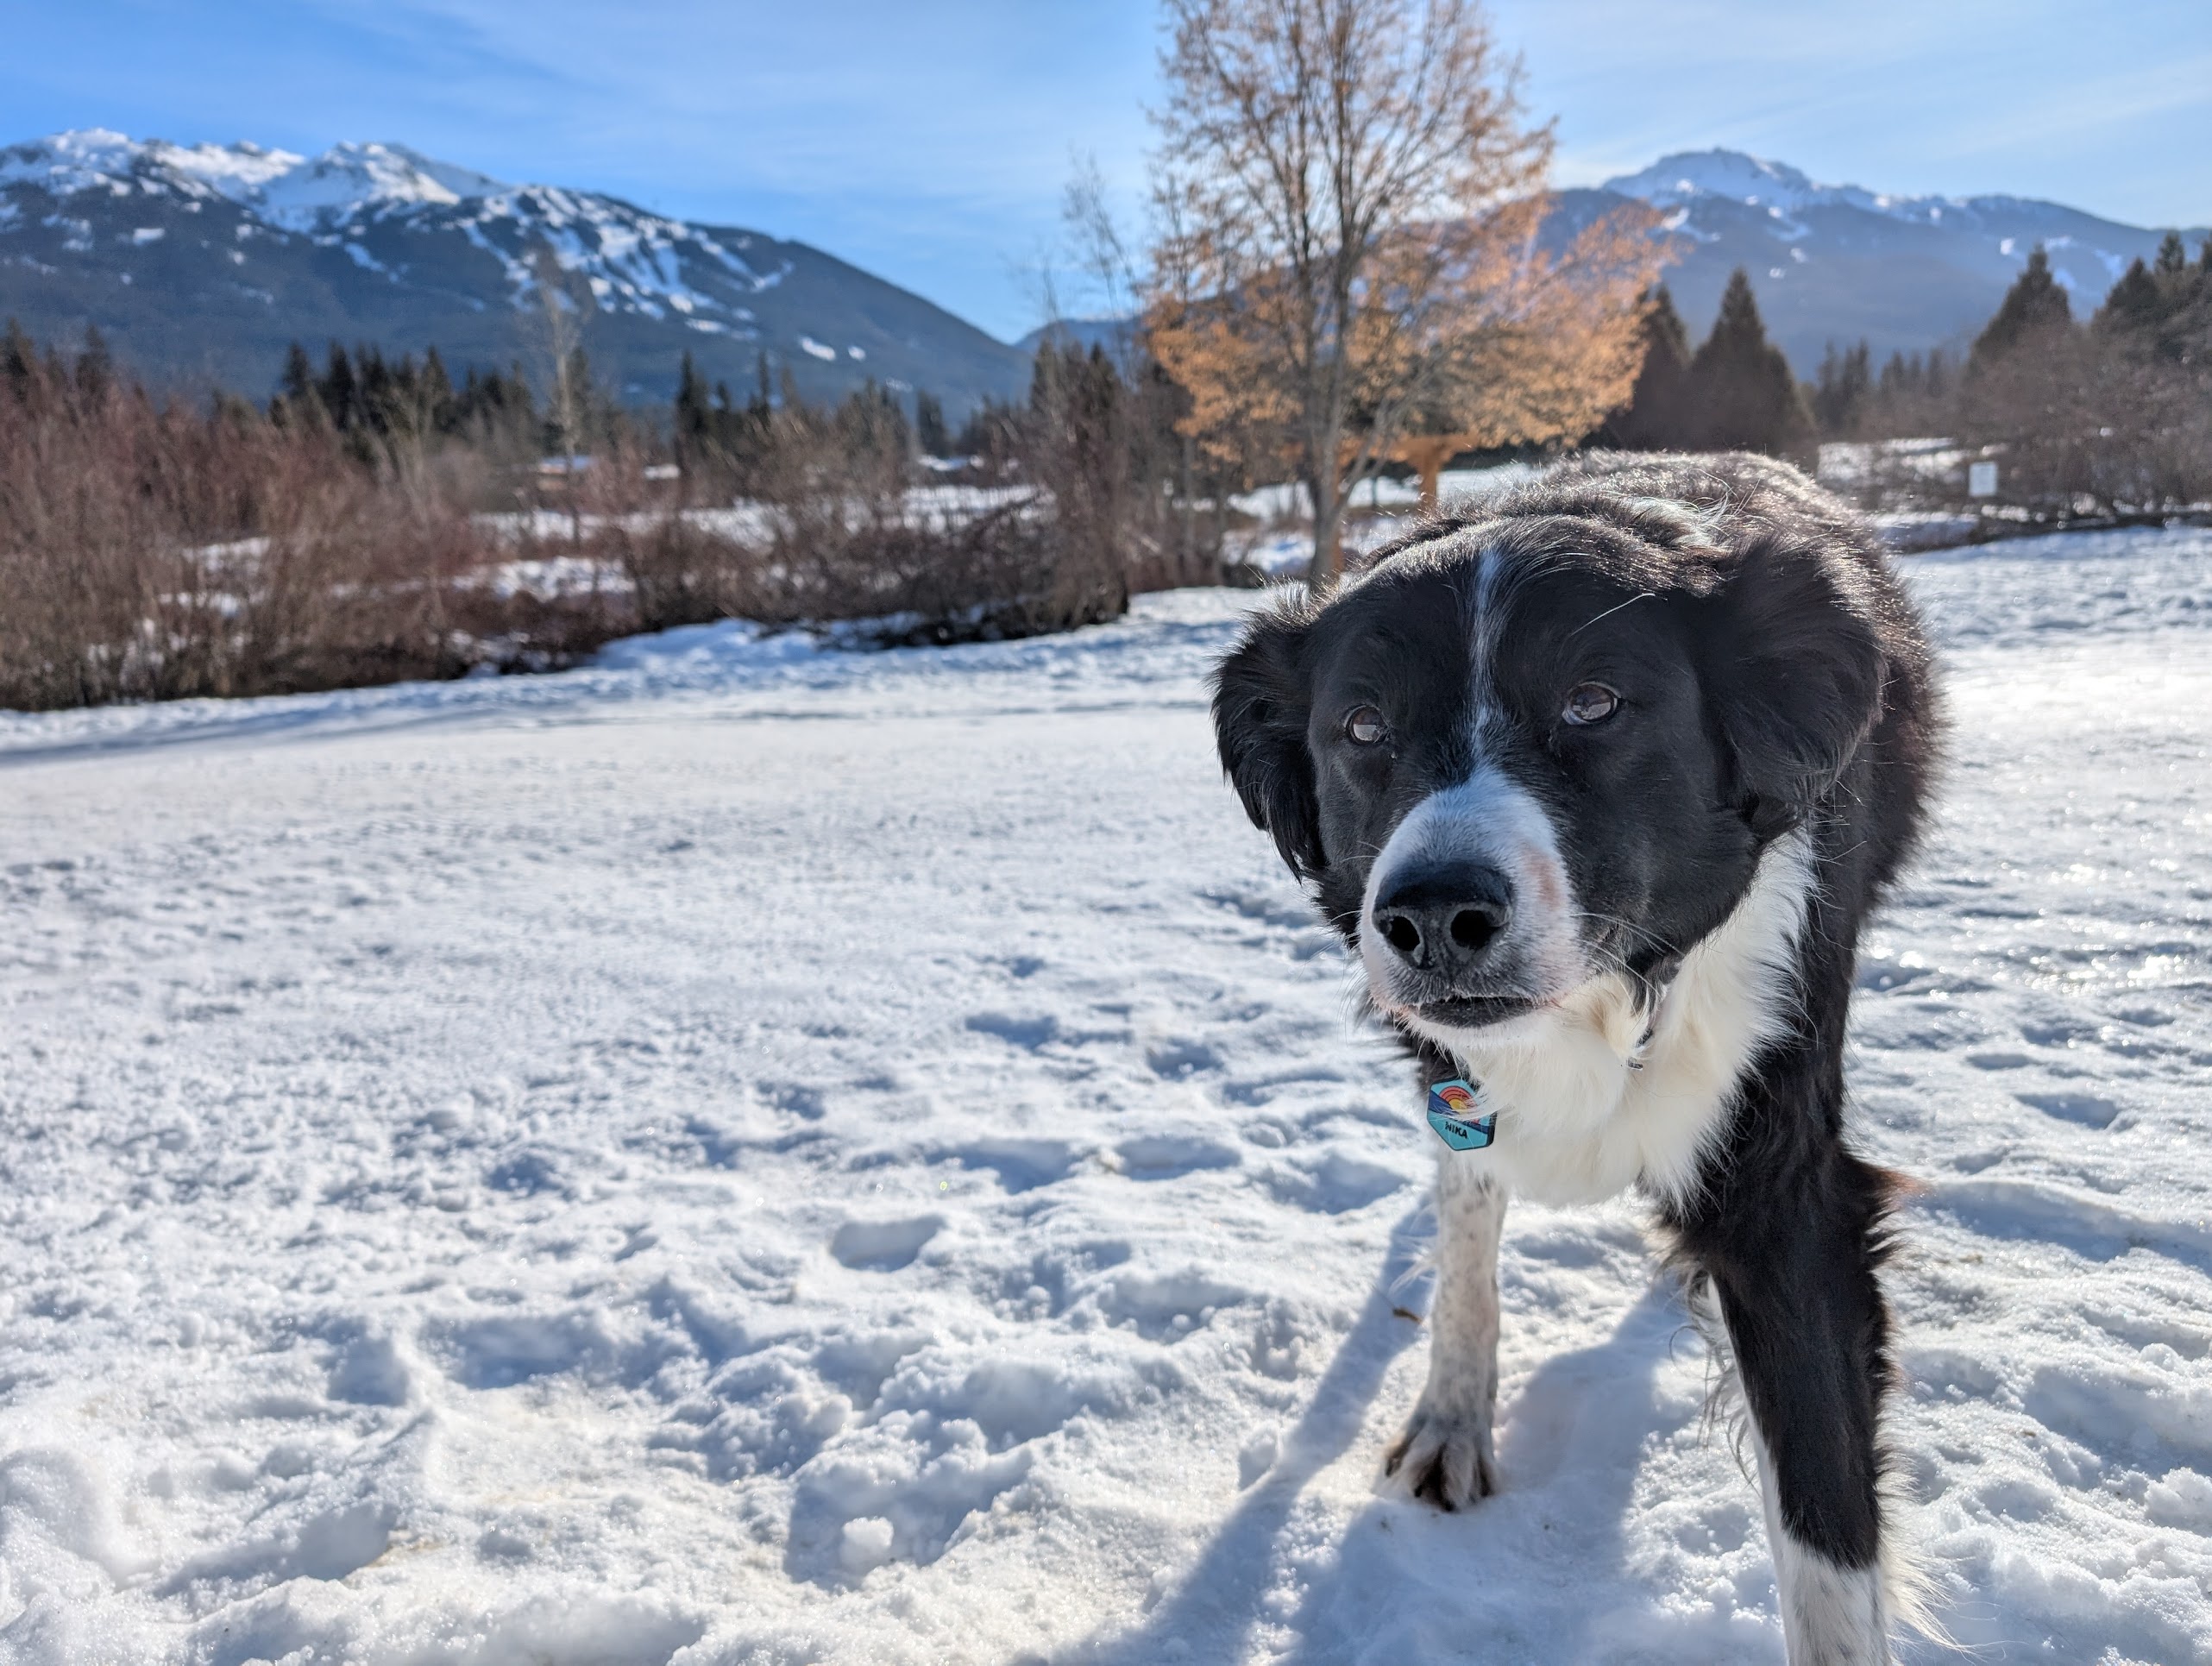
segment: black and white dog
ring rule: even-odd
[[[1635,1185],[1649,1197],[1747,1405],[1792,1663],[1849,1666],[1888,1660],[1888,1630],[1914,1603],[1884,1514],[1890,1322],[1877,1280],[1894,1181],[1846,1142],[1843,1057],[1857,938],[1919,833],[1940,726],[1928,650],[1916,618],[1868,525],[1791,468],[1756,456],[1591,456],[1402,538],[1329,595],[1260,613],[1219,670],[1214,711],[1222,762],[1245,805],[1359,956],[1370,1003],[1417,1053],[1436,1090],[1430,1121],[1446,1138],[1436,1195],[1441,1232],[1429,1380],[1388,1466],[1420,1495],[1451,1510],[1492,1491],[1499,1235],[1508,1193],[1554,1204],[1601,1199]]]

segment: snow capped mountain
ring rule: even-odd
[[[456,362],[527,359],[537,308],[536,266],[549,251],[588,314],[584,338],[600,370],[630,397],[659,397],[673,386],[682,353],[691,350],[708,376],[751,387],[764,355],[772,373],[789,367],[809,396],[835,396],[865,378],[936,392],[956,408],[1025,385],[1025,357],[927,302],[813,249],[746,230],[675,221],[601,193],[506,182],[393,143],[343,143],[312,159],[249,143],[186,147],[90,129],[0,149],[0,305],[39,333],[69,335],[97,323],[129,361],[157,376],[267,386],[291,339],[374,340],[398,351],[437,345]]]
[[[0,152],[0,182],[36,184],[58,200],[174,197],[191,211],[216,198],[239,206],[264,225],[341,248],[358,266],[399,282],[410,238],[454,232],[494,261],[517,305],[527,305],[536,249],[550,247],[564,272],[581,276],[601,309],[662,318],[672,311],[695,330],[757,338],[753,312],[739,300],[782,280],[788,261],[756,270],[739,254],[703,229],[644,212],[611,198],[548,187],[515,186],[389,143],[346,143],[312,159],[247,143],[188,148],[96,129],[66,134]],[[708,266],[710,283],[687,282],[686,258]]]
[[[66,132],[0,151],[0,183],[37,183],[59,198],[93,190],[126,196],[133,190],[176,190],[190,197],[203,190],[252,208],[270,222],[306,230],[324,213],[341,217],[365,209],[428,203],[452,204],[512,189],[490,177],[431,159],[397,144],[343,143],[313,160],[248,142],[185,148],[159,140],[141,142],[110,130],[96,129]]]
[[[253,147],[207,147],[176,156],[175,165],[196,174],[273,223],[305,229],[324,215],[343,217],[363,211],[429,204],[449,204],[511,192],[513,187],[469,169],[437,161],[397,144],[343,143],[311,160]],[[255,168],[256,163],[285,164],[265,171]],[[243,166],[226,166],[235,155]]]
[[[2058,204],[2001,195],[1958,198],[1899,196],[1875,192],[1855,185],[1820,185],[1794,167],[1731,151],[1719,149],[1670,155],[1643,170],[1606,180],[1602,188],[1661,207],[1695,210],[1719,203],[1763,211],[1773,235],[1787,239],[1807,233],[1798,217],[1806,210],[1846,209],[1912,224],[1979,228],[1996,222],[2088,222],[2102,227],[2112,224]],[[2100,255],[2115,280],[2132,256],[2101,249]],[[2146,235],[2134,227],[2112,226],[2125,243]]]
[[[1729,150],[1671,154],[1640,172],[1606,180],[1604,188],[1660,206],[1676,206],[1711,196],[1787,212],[1811,204],[1870,208],[1889,202],[1857,186],[1820,186],[1796,168]]]
[[[291,342],[371,341],[397,353],[437,344],[453,364],[536,362],[537,261],[550,250],[587,316],[583,338],[600,375],[632,400],[666,398],[684,352],[743,397],[765,362],[773,376],[789,369],[808,398],[835,398],[865,379],[936,393],[955,412],[1027,387],[1030,341],[1008,347],[926,301],[808,247],[743,229],[676,221],[601,193],[500,180],[394,143],[343,143],[313,159],[250,143],[185,146],[91,129],[0,148],[0,310],[43,337],[72,337],[97,324],[127,361],[155,381],[267,390]],[[2004,197],[1907,197],[1814,181],[1797,168],[1731,150],[1679,153],[1596,188],[1562,192],[1565,223],[1583,223],[1628,197],[1664,209],[1678,258],[1667,280],[1693,333],[1702,335],[1732,268],[1749,271],[1770,330],[1801,374],[1811,374],[1827,344],[1868,340],[1876,353],[1964,348],[2039,242],[2084,316],[2135,257],[2152,255],[2161,233],[2111,223],[2057,204]]]
[[[1867,339],[1877,353],[1962,348],[1982,326],[2036,245],[2046,248],[2057,280],[2071,292],[2077,317],[2093,311],[2132,260],[2152,255],[2163,232],[2115,223],[2058,204],[1994,194],[1961,198],[1882,194],[1856,185],[1822,184],[1786,164],[1719,149],[1675,154],[1593,190],[1565,192],[1574,218],[1585,218],[1624,196],[1667,211],[1680,260],[1667,279],[1693,334],[1702,334],[1732,268],[1749,272],[1770,329],[1801,374],[1810,374],[1827,344]],[[2184,233],[2194,248],[2202,229]]]

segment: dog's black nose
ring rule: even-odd
[[[1395,879],[1373,908],[1373,927],[1395,953],[1415,969],[1448,979],[1479,968],[1512,918],[1511,887],[1504,875],[1489,865],[1462,862],[1418,869]]]

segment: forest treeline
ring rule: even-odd
[[[628,410],[596,382],[580,349],[564,364],[565,407],[556,410],[550,376],[332,343],[319,359],[295,346],[271,399],[160,399],[114,364],[96,333],[73,351],[34,343],[11,324],[0,336],[0,705],[37,707],[192,695],[244,695],[569,663],[619,632],[739,615],[772,622],[868,618],[880,640],[945,641],[1058,629],[1117,614],[1132,590],[1223,580],[1238,493],[1285,475],[1292,460],[1264,426],[1207,428],[1193,399],[1137,333],[1119,355],[1047,337],[1024,399],[947,417],[933,398],[868,385],[834,405],[811,405],[766,363],[740,395],[685,361],[671,406]],[[1895,355],[1877,368],[1865,345],[1832,349],[1813,380],[1801,384],[1766,335],[1750,283],[1738,273],[1706,337],[1694,343],[1663,286],[1649,291],[1632,317],[1642,350],[1626,400],[1580,439],[1631,449],[1744,447],[1811,462],[1819,443],[1938,438],[2000,462],[2008,506],[2040,519],[2164,511],[2212,500],[2212,243],[2192,258],[2170,236],[2155,260],[2131,267],[2088,318],[2078,318],[2039,249],[1964,354]],[[1964,481],[1917,468],[1865,487],[1919,503],[1958,497]]]
[[[1134,589],[1248,578],[1232,534],[1247,488],[1295,481],[1308,510],[1294,531],[1310,584],[1325,589],[1372,529],[1352,526],[1361,487],[1411,473],[1429,494],[1450,456],[1543,457],[1579,446],[1756,449],[1812,464],[1830,441],[1870,507],[1957,502],[1994,462],[2009,524],[2162,512],[2212,499],[2212,241],[2193,261],[2175,236],[2080,320],[2039,248],[1969,350],[1873,360],[1866,344],[1838,343],[1807,385],[1769,339],[1747,275],[1735,273],[1710,330],[1695,345],[1663,286],[1664,218],[1628,200],[1581,221],[1547,186],[1557,127],[1528,105],[1522,69],[1476,0],[1333,0],[1328,30],[1285,29],[1273,0],[1166,0],[1144,242],[1124,238],[1096,168],[1078,168],[1065,200],[1068,250],[1123,330],[1112,351],[1047,334],[1024,396],[948,414],[927,389],[868,384],[833,404],[809,404],[764,354],[750,386],[710,385],[687,355],[671,406],[628,409],[598,382],[585,350],[594,309],[550,242],[531,250],[514,299],[531,364],[451,368],[433,347],[294,346],[271,398],[157,399],[116,367],[96,335],[67,348],[0,336],[0,705],[53,706],[185,695],[242,695],[568,663],[616,633],[739,615],[772,624],[861,619],[877,642],[945,642],[1064,629],[1120,613]]]
[[[2087,318],[2079,318],[2039,246],[1964,355],[1894,353],[1877,368],[1868,344],[1830,345],[1813,380],[1800,384],[1765,336],[1746,274],[1733,274],[1710,335],[1694,348],[1666,291],[1656,291],[1643,321],[1644,355],[1630,404],[1599,431],[1599,442],[1632,449],[1705,449],[1737,446],[1805,459],[1821,441],[1867,443],[1943,437],[1998,463],[2006,503],[2041,518],[2163,512],[2212,500],[2212,236],[2192,259],[2177,233],[2168,232],[2152,261],[2134,261]],[[1945,481],[1912,469],[1907,481],[1920,496],[1941,495]]]
[[[1117,616],[1134,583],[1187,582],[1205,575],[1177,566],[1178,541],[1198,531],[1147,487],[1149,450],[1172,430],[1104,359],[1057,347],[1040,355],[1029,400],[986,413],[974,437],[991,461],[948,484],[923,463],[910,411],[881,389],[864,388],[834,408],[809,405],[788,387],[743,405],[701,391],[694,375],[673,413],[625,411],[571,363],[569,408],[556,413],[520,370],[449,372],[440,359],[333,345],[319,363],[296,349],[272,399],[160,399],[117,368],[95,332],[75,352],[37,346],[11,324],[0,336],[0,706],[37,709],[141,699],[255,695],[569,664],[616,635],[737,615],[775,624],[864,619],[876,640],[939,641],[1031,634]]]

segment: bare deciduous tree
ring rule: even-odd
[[[1191,430],[1216,445],[1256,444],[1283,456],[1308,488],[1315,516],[1313,581],[1325,583],[1341,571],[1341,523],[1349,493],[1379,469],[1407,432],[1463,434],[1470,445],[1580,437],[1625,399],[1637,365],[1640,297],[1656,272],[1657,249],[1638,211],[1595,223],[1556,248],[1540,239],[1550,204],[1536,192],[1552,150],[1549,125],[1530,123],[1520,96],[1518,63],[1501,53],[1474,0],[1171,0],[1153,192],[1159,223],[1146,317],[1153,351],[1192,397]]]
[[[583,385],[581,362],[582,306],[569,291],[567,277],[552,247],[540,243],[531,261],[534,285],[540,305],[540,349],[549,361],[548,409],[556,431],[561,462],[560,473],[570,518],[572,542],[581,542],[581,530],[578,451],[582,443],[588,390]]]

